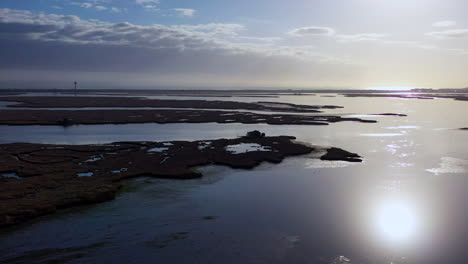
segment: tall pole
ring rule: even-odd
[[[77,83],[78,85],[77,81],[74,81],[74,87],[75,97],[77,93]]]

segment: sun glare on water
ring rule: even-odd
[[[413,87],[397,86],[390,86],[386,87],[372,87],[368,88],[368,90],[385,91],[409,91],[416,88],[417,87]]]
[[[410,203],[402,200],[387,200],[379,204],[375,211],[375,224],[378,232],[383,239],[392,243],[406,243],[414,239],[419,228],[420,223],[418,215]]]

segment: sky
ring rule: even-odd
[[[407,87],[430,88],[462,88],[468,86],[468,0],[239,0],[233,1],[211,0],[196,1],[180,0],[0,0],[0,88],[71,88],[75,79],[81,88],[317,88],[324,89],[334,88]]]

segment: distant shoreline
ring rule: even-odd
[[[206,93],[225,94],[243,94],[276,95],[284,93],[295,95],[321,93],[406,93],[468,93],[468,88],[442,88],[438,89],[426,88],[417,88],[409,90],[394,90],[360,89],[316,89],[312,88],[308,89],[304,88],[301,89],[297,88],[290,89],[284,88],[270,89],[272,88],[247,88],[243,89],[223,88],[215,88],[211,89],[203,88],[192,88],[181,87],[172,89],[162,88],[153,88],[143,89],[139,88],[135,89],[113,88],[92,89],[88,88],[80,88],[76,91],[71,88],[39,88],[35,89],[15,88],[0,88],[0,95],[7,93],[13,94],[30,93],[67,93],[71,94],[102,93],[139,94],[151,94],[155,95],[174,94],[180,95],[187,94],[201,94]]]

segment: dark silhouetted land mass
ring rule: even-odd
[[[337,122],[350,121],[368,123],[375,123],[375,120],[327,115],[303,115],[281,114],[263,114],[246,112],[228,111],[194,110],[64,110],[0,110],[0,125],[59,125],[66,126],[82,124],[88,125],[93,124],[118,124],[141,123],[207,123],[211,122],[222,123],[264,124],[279,125],[326,125]]]
[[[212,164],[228,166],[234,168],[251,169],[263,162],[279,163],[286,157],[311,153],[315,148],[291,141],[295,138],[288,136],[267,137],[261,136],[256,138],[248,137],[204,141],[140,142],[119,142],[101,145],[58,145],[17,143],[0,145],[0,221],[0,226],[13,225],[41,215],[52,213],[59,209],[80,205],[101,202],[114,198],[124,179],[145,176],[176,179],[188,179],[202,177],[193,167]],[[321,159],[356,161],[357,154],[333,148]]]
[[[187,100],[171,100],[149,99],[134,97],[86,97],[62,96],[58,97],[50,96],[10,96],[8,97],[0,97],[0,101],[13,102],[18,102],[18,104],[11,105],[8,107],[33,108],[73,108],[96,107],[136,107],[140,108],[144,107],[161,108],[192,108],[215,109],[238,110],[275,111],[305,113],[319,113],[321,109],[334,109],[343,107],[328,105],[321,106],[305,105],[299,105],[286,103],[268,102],[259,102],[253,103],[230,101]]]
[[[406,114],[394,113],[381,113],[379,114],[372,114],[370,115],[381,116],[393,116],[404,117],[408,116]]]
[[[362,162],[361,158],[358,154],[349,152],[339,148],[332,147],[332,148],[327,149],[327,153],[320,158],[321,160],[338,161],[358,162]]]

